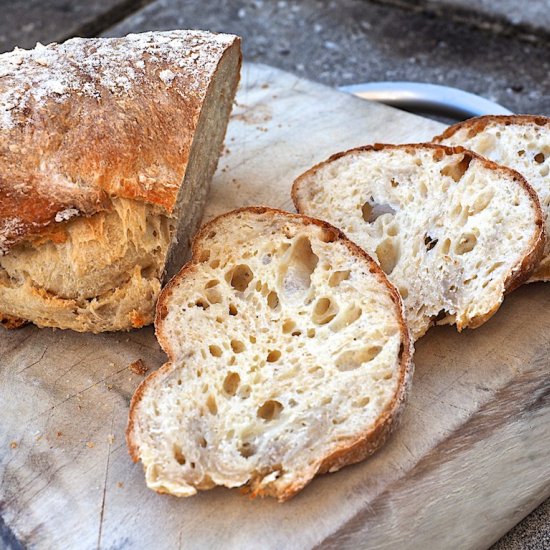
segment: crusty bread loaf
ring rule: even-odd
[[[507,166],[521,173],[538,194],[545,221],[545,230],[548,235],[550,227],[550,118],[530,115],[512,115],[508,116],[485,116],[471,119],[450,127],[433,141],[447,145],[461,145],[499,164]],[[550,281],[550,242],[547,241],[541,261],[532,274],[528,282]]]
[[[0,315],[26,319],[40,325],[84,331],[125,330],[152,322],[154,307],[163,279],[172,276],[185,261],[190,238],[199,223],[210,180],[217,163],[238,80],[241,57],[238,37],[197,31],[174,31],[134,35],[113,39],[76,39],[27,51],[17,49],[0,57]]]
[[[325,220],[337,226],[375,258],[399,290],[404,300],[407,320],[414,338],[420,338],[431,325],[456,323],[458,329],[479,326],[497,311],[505,293],[523,282],[540,259],[544,244],[542,215],[536,194],[520,174],[491,162],[461,148],[451,148],[430,144],[410,145],[378,145],[363,147],[335,155],[299,177],[293,185],[293,199],[299,212]]]
[[[336,229],[323,222],[272,209],[250,207],[220,216],[204,227],[195,239],[192,259],[161,293],[155,322],[158,339],[170,361],[141,384],[132,399],[126,438],[132,458],[143,462],[149,488],[182,497],[219,485],[230,487],[248,486],[253,495],[271,495],[282,501],[291,497],[317,475],[364,459],[382,445],[396,422],[412,373],[410,337],[403,321],[401,298],[374,261]]]

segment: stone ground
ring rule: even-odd
[[[461,88],[498,102],[515,112],[550,115],[550,2],[546,0],[351,0],[332,1],[310,0],[221,0],[215,3],[196,0],[107,0],[93,2],[82,0],[17,0],[3,3],[0,21],[0,52],[17,46],[30,47],[36,42],[61,41],[71,36],[120,35],[130,32],[176,28],[199,28],[236,33],[242,36],[245,59],[270,64],[332,86],[378,80],[406,80],[437,83]],[[550,498],[495,545],[492,550],[550,549]]]

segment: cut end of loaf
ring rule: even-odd
[[[326,220],[338,227],[376,259],[403,296],[408,323],[415,339],[421,337],[432,324],[455,324],[459,330],[480,325],[496,312],[505,294],[527,278],[540,258],[544,244],[541,210],[536,195],[520,174],[495,164],[461,147],[452,148],[431,144],[377,145],[360,148],[336,155],[305,173],[293,185],[293,199],[299,212]]]
[[[0,85],[0,99],[17,95],[17,84],[32,82],[14,100],[8,125],[0,110],[0,130],[7,148],[4,152],[0,141],[0,180],[18,182],[15,187],[5,184],[0,190],[0,312],[27,319],[37,325],[92,332],[127,330],[150,324],[162,282],[175,273],[187,258],[189,242],[200,220],[212,176],[216,167],[239,78],[241,58],[239,37],[196,31],[172,31],[164,33],[148,33],[113,39],[77,39],[32,50],[0,55],[0,70],[7,69]],[[46,145],[63,133],[64,140],[51,149]],[[63,86],[63,94],[47,88],[54,81]]]
[[[322,222],[266,208],[248,208],[221,216],[203,228],[195,241],[192,261],[166,286],[157,305],[156,334],[170,361],[141,384],[132,401],[127,436],[131,457],[143,461],[148,486],[157,491],[186,497],[214,486],[247,487],[252,496],[273,496],[282,501],[294,495],[318,473],[337,470],[344,465],[364,459],[385,441],[399,415],[412,371],[410,338],[403,320],[399,295],[373,261],[336,229]]]

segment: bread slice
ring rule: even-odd
[[[376,259],[403,296],[407,320],[414,338],[419,339],[432,324],[456,324],[458,329],[481,326],[498,309],[505,293],[524,282],[540,258],[545,243],[541,211],[536,195],[520,174],[491,162],[461,148],[449,148],[434,144],[384,145],[377,144],[340,153],[309,170],[295,181],[292,192],[298,212],[326,220],[338,227]]]
[[[130,407],[127,441],[132,458],[143,462],[148,486],[156,491],[186,497],[218,485],[229,487],[247,486],[253,495],[269,495],[284,501],[299,491],[318,473],[331,472],[364,459],[382,445],[395,425],[412,375],[410,338],[403,320],[400,296],[373,260],[327,223],[272,209],[251,207],[221,215],[203,228],[194,242],[192,259],[160,294],[155,324],[158,338],[170,361],[139,385]]]
[[[545,221],[545,228],[547,235],[550,229],[550,118],[530,115],[511,115],[509,116],[486,116],[470,119],[450,127],[441,135],[434,138],[435,142],[447,145],[461,145],[499,164],[507,166],[521,173],[538,194]],[[541,261],[532,274],[528,282],[550,281],[550,242],[547,241]]]
[[[152,322],[154,307],[163,280],[174,274],[185,261],[190,240],[199,223],[211,178],[217,163],[239,77],[241,57],[238,37],[199,31],[172,31],[131,35],[123,38],[73,39],[60,45],[38,46],[33,50],[17,50],[0,56],[0,315],[29,320],[38,325],[85,331],[125,330]]]

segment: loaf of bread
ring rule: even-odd
[[[509,116],[485,116],[471,119],[450,127],[441,135],[433,139],[436,142],[448,145],[461,145],[499,164],[507,166],[521,173],[538,194],[545,221],[545,228],[547,235],[550,229],[550,118],[540,116],[522,115],[513,115]],[[532,274],[528,282],[550,281],[550,242],[547,241],[541,261]]]
[[[270,495],[282,501],[291,497],[319,473],[332,472],[365,458],[381,446],[396,423],[412,375],[411,342],[403,318],[400,296],[374,261],[336,229],[323,222],[272,209],[251,207],[221,215],[203,228],[194,242],[192,259],[160,294],[155,323],[158,338],[170,361],[140,384],[131,402],[127,440],[132,459],[142,461],[150,489],[184,497],[215,486],[246,487],[254,495]]]
[[[491,162],[463,149],[430,144],[410,145],[377,145],[364,147],[338,154],[308,171],[296,180],[293,187],[293,198],[299,213],[326,220],[339,228],[376,259],[403,296],[407,319],[413,337],[418,340],[432,324],[456,324],[458,329],[479,326],[497,311],[505,294],[526,280],[541,256],[544,245],[544,231],[541,211],[536,194],[520,174]]]
[[[29,320],[39,325],[87,331],[125,330],[152,322],[154,307],[163,280],[176,273],[186,259],[189,241],[199,223],[210,180],[216,167],[239,77],[241,57],[238,37],[198,31],[170,31],[107,39],[79,39],[0,55],[0,313],[7,327]]]

